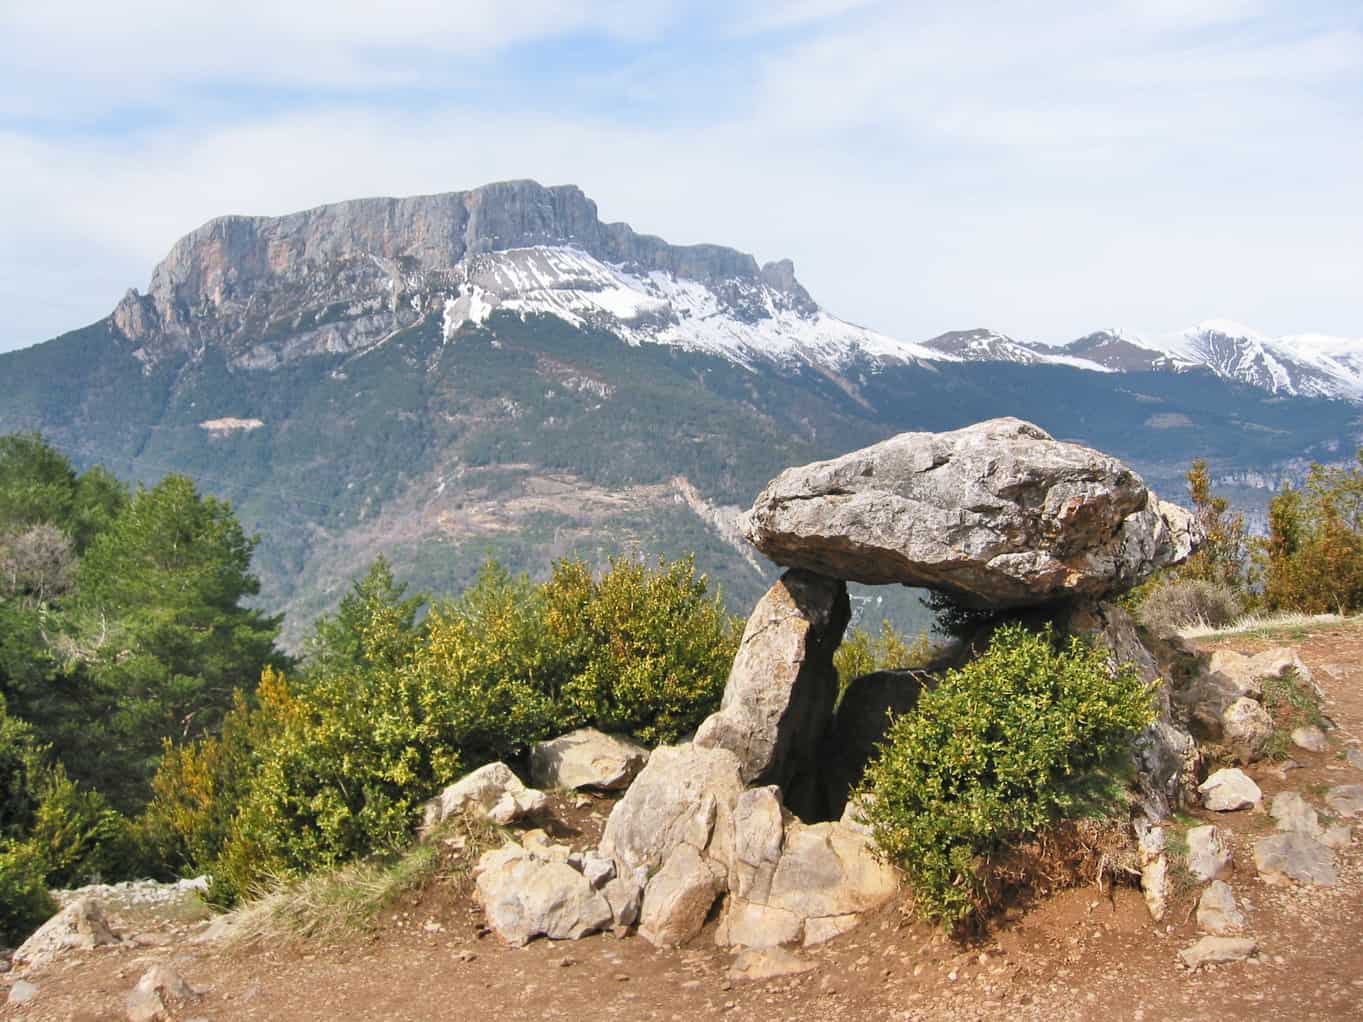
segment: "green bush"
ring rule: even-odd
[[[8,714],[4,700],[0,697],[0,840],[9,837],[18,837],[30,825],[38,804],[37,781],[40,765],[40,756],[33,730],[26,722]]]
[[[58,909],[49,894],[45,878],[45,862],[41,853],[30,844],[15,842],[0,842],[0,943],[14,945],[20,942]]]
[[[212,872],[215,900],[229,902],[264,886],[400,846],[409,839],[423,802],[466,770],[497,759],[515,761],[536,741],[584,724],[631,732],[650,742],[675,740],[717,706],[738,638],[734,624],[688,560],[654,567],[618,560],[598,579],[580,562],[561,562],[548,583],[538,584],[489,563],[459,600],[436,606],[421,624],[414,624],[417,602],[404,596],[384,564],[376,565],[333,616],[318,624],[306,667],[289,681],[267,668],[253,699],[239,698],[218,736],[166,750],[153,786],[157,794],[143,818],[142,831],[161,834],[161,853],[177,868]]]
[[[914,712],[895,718],[877,757],[869,767],[860,794],[867,797],[866,815],[881,851],[908,873],[921,914],[949,923],[956,923],[982,908],[988,859],[1010,842],[1038,832],[1058,819],[1091,813],[1109,804],[1116,791],[1113,781],[1129,763],[1130,738],[1153,717],[1151,693],[1132,669],[1115,669],[1107,654],[1075,640],[1058,649],[1049,631],[1037,634],[1014,623],[999,627],[987,652],[961,669],[949,671],[938,686],[923,693]]]
[[[113,808],[100,793],[83,787],[69,777],[63,767],[59,764],[47,770],[39,790],[39,802],[26,842],[44,860],[47,883],[54,887],[67,887],[126,878],[140,866],[135,839],[129,821]]]
[[[887,620],[882,620],[880,631],[875,635],[861,628],[857,628],[847,635],[834,654],[834,664],[839,676],[839,691],[845,691],[849,683],[857,677],[884,670],[922,668],[937,651],[925,630],[910,642]]]
[[[582,561],[559,561],[544,589],[544,624],[551,653],[546,659],[559,676],[549,678],[557,706],[554,716],[559,731],[589,724],[606,731],[627,732],[649,745],[674,742],[693,730],[718,707],[739,638],[737,623],[726,613],[719,596],[709,597],[707,579],[696,575],[692,557],[669,563],[660,560],[655,569],[636,559],[615,559],[598,580]]]

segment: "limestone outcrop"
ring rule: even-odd
[[[832,659],[851,614],[845,583],[796,569],[786,572],[759,602],[749,618],[725,688],[720,710],[703,722],[694,739],[698,747],[727,749],[739,759],[741,777],[746,784],[776,784],[786,787],[814,759],[833,712],[839,683]]]
[[[547,803],[543,792],[526,786],[504,763],[494,762],[473,771],[445,789],[425,806],[423,816],[423,830],[428,831],[448,817],[459,812],[475,812],[486,816],[495,823],[506,825],[541,811]]]
[[[636,743],[620,736],[607,734],[592,728],[584,728],[551,740],[535,743],[531,748],[530,767],[532,781],[541,788],[594,789],[612,791],[625,789],[648,761],[650,751]]]
[[[1094,449],[1055,440],[1034,424],[1003,417],[947,433],[906,433],[833,460],[785,470],[761,493],[740,524],[750,541],[773,561],[840,579],[871,584],[899,583],[936,589],[967,605],[1000,609],[1040,604],[1082,595],[1101,596],[1131,588],[1160,568],[1184,559],[1201,541],[1197,525],[1189,512],[1159,500],[1129,468]]]
[[[50,963],[69,950],[81,950],[117,943],[120,939],[110,928],[102,906],[98,901],[88,898],[79,898],[70,903],[33,933],[13,954],[14,961],[34,970]]]

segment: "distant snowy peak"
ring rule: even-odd
[[[466,324],[485,322],[495,311],[552,316],[579,328],[596,328],[610,332],[630,344],[655,343],[715,354],[748,367],[764,361],[795,362],[837,368],[861,356],[880,361],[908,362],[942,358],[942,353],[920,345],[903,342],[828,315],[802,292],[768,279],[769,274],[700,281],[662,270],[644,271],[632,266],[609,264],[573,246],[535,246],[470,255],[459,265],[460,294],[445,303],[443,328],[448,341]]]
[[[1099,330],[1059,347],[1018,340],[995,331],[982,329],[948,332],[923,343],[939,357],[980,362],[1002,362],[1025,365],[1058,364],[1096,371],[1123,372],[1182,372],[1200,370],[1279,394],[1363,400],[1363,340],[1312,334],[1273,338],[1229,320],[1208,320],[1180,332],[1147,336],[1114,329]]]
[[[1228,320],[1209,320],[1177,333],[1147,337],[1129,337],[1128,342],[1153,354],[1149,368],[1182,370],[1196,368],[1207,369],[1216,375],[1280,394],[1363,400],[1363,341],[1317,335],[1302,335],[1273,338]],[[1066,348],[1072,351],[1079,341]]]
[[[973,330],[947,332],[924,342],[924,346],[937,353],[937,357],[947,356],[964,361],[977,362],[1005,362],[1027,365],[1053,364],[1064,365],[1095,371],[1109,371],[1107,366],[1064,349],[1050,348],[1043,345],[1019,341],[1007,335],[988,329],[977,328]]]

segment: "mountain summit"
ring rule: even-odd
[[[687,553],[742,608],[765,592],[772,572],[738,534],[736,512],[784,466],[825,460],[904,431],[938,432],[1009,414],[1124,458],[1160,493],[1181,493],[1189,458],[1200,454],[1253,501],[1315,460],[1334,460],[1354,446],[1358,405],[1310,396],[1340,394],[1363,400],[1363,346],[1320,339],[1291,346],[1223,325],[1155,341],[1108,330],[1056,349],[986,329],[957,331],[920,344],[903,342],[830,315],[801,286],[790,261],[761,264],[749,254],[715,245],[678,246],[602,219],[581,189],[515,181],[439,195],[347,201],[277,218],[232,216],[212,221],[181,239],[153,273],[146,295],[130,291],[110,316],[39,345],[0,356],[0,431],[39,431],[82,465],[98,462],[134,482],[187,471],[213,494],[230,498],[247,529],[262,536],[255,558],[263,605],[288,612],[290,643],[380,553],[413,586],[450,594],[472,581],[489,555],[511,570],[542,574],[555,558],[577,555],[595,565],[622,551],[671,556]],[[912,595],[877,592],[873,606],[918,609]]]
[[[623,224],[601,222],[595,203],[574,185],[547,187],[527,180],[491,184],[468,191],[407,198],[370,198],[337,203],[277,218],[232,216],[215,219],[181,239],[154,272],[147,295],[129,292],[114,312],[114,322],[145,362],[212,343],[226,348],[234,366],[265,369],[309,354],[362,352],[429,315],[440,315],[447,341],[466,323],[482,324],[494,309],[555,316],[578,326],[603,327],[630,343],[655,342],[724,355],[743,364],[765,358],[839,364],[859,352],[904,362],[934,354],[843,321],[822,311],[797,280],[789,259],[760,266],[751,255],[717,245],[675,246]]]

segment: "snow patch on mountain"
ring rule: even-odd
[[[718,282],[702,282],[663,271],[641,272],[601,261],[582,250],[566,246],[535,246],[473,255],[462,266],[468,292],[445,305],[444,329],[447,340],[465,323],[483,322],[492,310],[553,316],[579,328],[603,328],[630,344],[657,343],[719,355],[744,366],[771,361],[840,367],[859,356],[898,362],[959,359],[843,321],[757,279],[737,277]],[[485,310],[479,320],[474,311]]]

